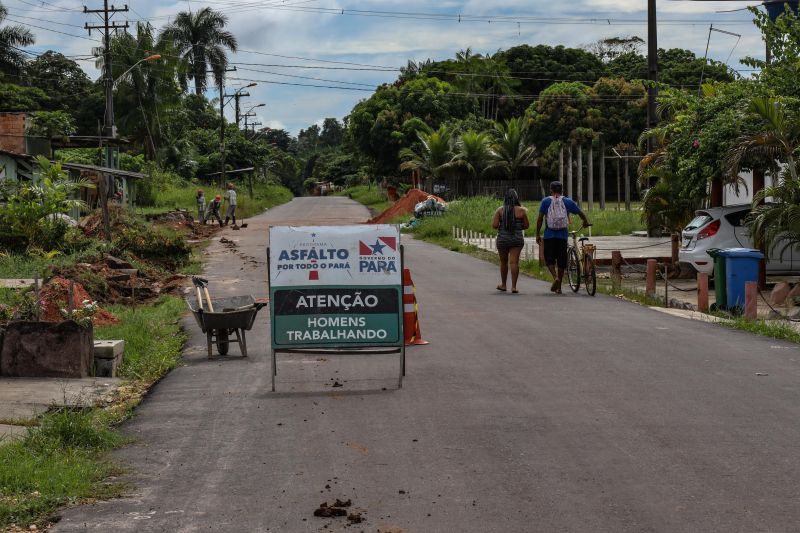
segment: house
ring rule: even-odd
[[[723,205],[730,205],[751,204],[753,200],[753,171],[743,172],[739,174],[742,181],[739,186],[737,191],[736,187],[732,185],[726,185],[723,190]],[[778,184],[778,180],[770,173],[766,173],[764,177],[764,187],[771,187]]]
[[[36,181],[38,177],[35,161],[36,156],[44,156],[53,161],[53,147],[98,147],[104,139],[99,137],[72,137],[56,140],[29,136],[30,117],[25,112],[0,112],[0,181],[6,180],[21,181],[19,180]],[[100,206],[99,195],[104,183],[108,198],[130,207],[134,206],[136,181],[146,178],[145,174],[95,165],[62,162],[61,166],[75,178],[84,178],[94,183],[97,188],[81,191],[81,198],[93,209]],[[117,147],[126,141],[113,140]],[[73,213],[73,218],[77,218],[80,213]]]

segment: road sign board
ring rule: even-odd
[[[399,227],[390,225],[356,225],[358,226],[270,227],[270,291],[272,347],[276,349],[371,347],[403,346],[402,319],[402,270]]]

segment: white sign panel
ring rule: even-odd
[[[352,226],[278,226],[270,228],[270,287],[393,285],[402,286],[399,227],[394,225],[356,225]]]

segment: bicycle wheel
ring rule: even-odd
[[[585,288],[587,292],[590,296],[594,296],[596,292],[596,271],[594,262],[592,257],[589,253],[585,257]]]
[[[567,273],[568,282],[573,292],[578,292],[580,288],[581,276],[581,272],[580,265],[577,253],[574,248],[569,248],[568,252]]]

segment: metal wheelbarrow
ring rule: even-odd
[[[252,329],[257,314],[267,303],[262,300],[256,300],[252,295],[224,298],[212,299],[214,312],[200,308],[197,301],[193,302],[187,298],[186,302],[202,332],[207,335],[208,357],[212,358],[212,346],[216,345],[218,353],[223,356],[228,354],[232,334],[235,336],[243,356],[248,357],[245,332]]]

